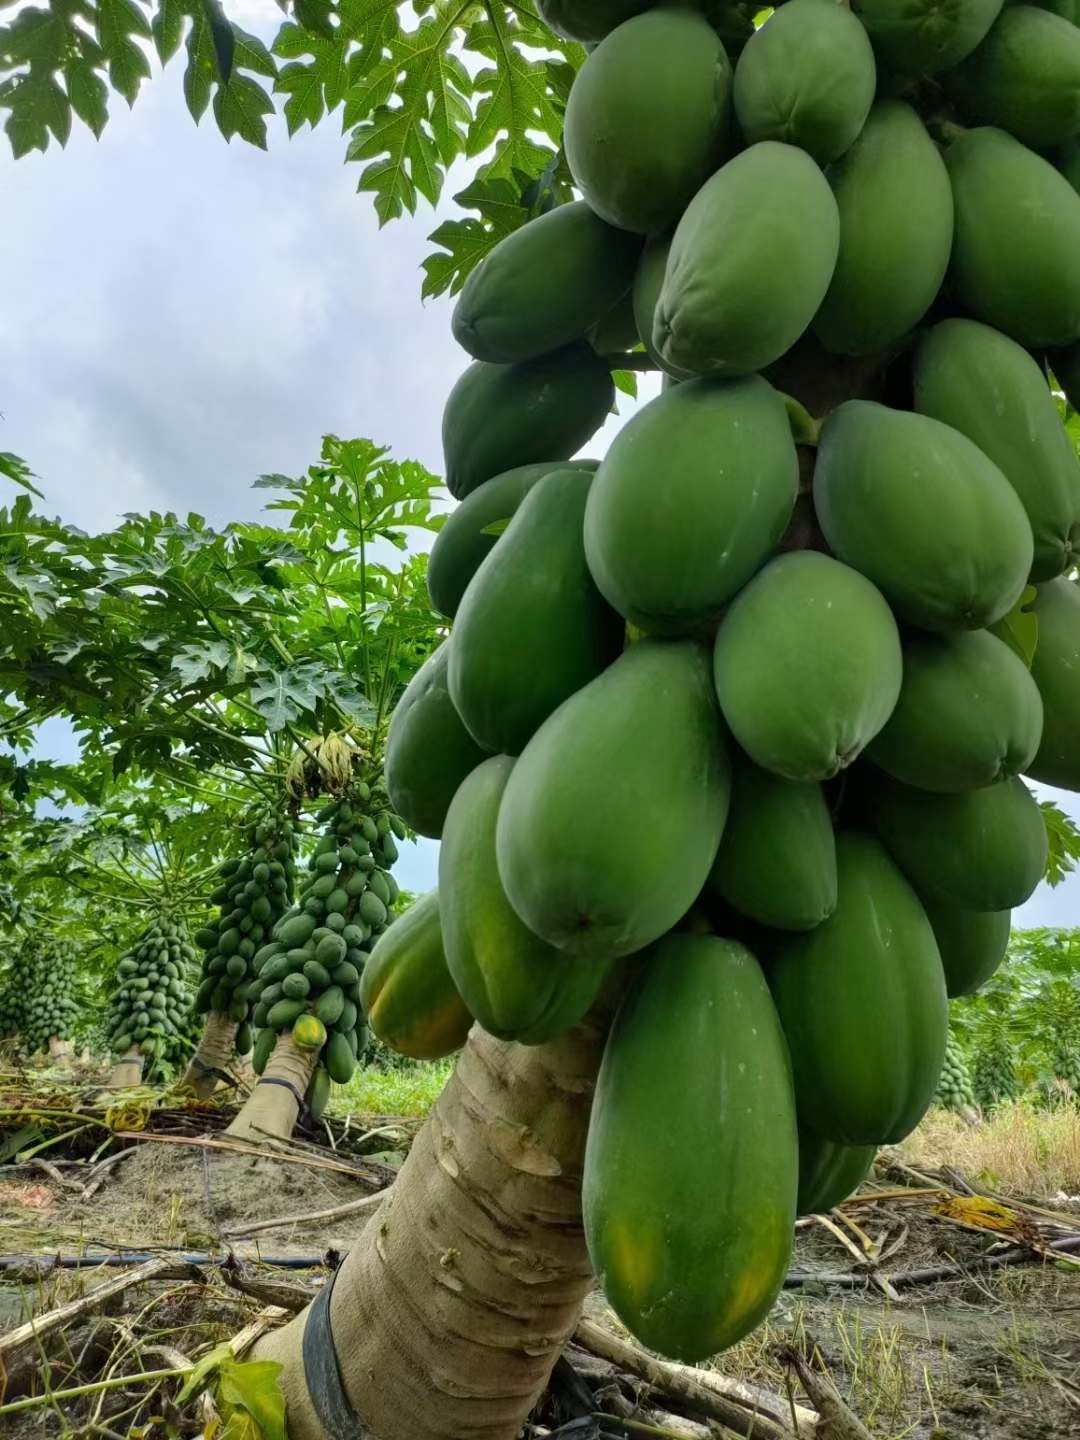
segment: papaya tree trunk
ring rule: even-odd
[[[134,1044],[115,1063],[105,1088],[110,1089],[122,1089],[138,1085],[142,1079],[144,1059],[140,1047]]]
[[[238,1024],[223,1014],[210,1011],[195,1053],[180,1080],[180,1087],[192,1090],[198,1099],[209,1099],[221,1081],[221,1075],[227,1072],[227,1067],[232,1057]]]
[[[70,1067],[73,1059],[70,1043],[66,1040],[53,1036],[48,1040],[48,1052],[51,1062]]]
[[[318,1051],[301,1049],[294,1044],[291,1034],[286,1033],[279,1036],[262,1076],[258,1080],[244,1105],[225,1132],[231,1136],[258,1141],[268,1137],[287,1139],[292,1135],[300,1110],[300,1102],[307,1090],[318,1059]]]
[[[476,1026],[447,1085],[416,1140],[390,1195],[369,1220],[338,1275],[330,1305],[331,1327],[346,1392],[364,1427],[380,1440],[514,1440],[574,1328],[592,1281],[581,1215],[582,1165],[591,1098],[610,1014],[594,1011],[583,1024],[544,1046],[526,1047],[498,1041]],[[257,1343],[256,1358],[281,1361],[289,1440],[321,1440],[323,1433],[306,1388],[301,1346],[308,1311]]]

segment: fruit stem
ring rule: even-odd
[[[814,418],[806,408],[795,398],[781,392],[787,411],[793,437],[797,445],[817,446],[819,438],[822,422]]]

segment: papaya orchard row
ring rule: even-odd
[[[1062,14],[971,0],[949,7],[791,0],[755,26],[745,6],[709,18],[689,8],[547,0],[541,11],[556,31],[592,47],[569,92],[563,147],[579,198],[528,222],[494,247],[463,286],[453,333],[472,359],[445,403],[446,484],[461,503],[434,543],[429,590],[453,631],[412,682],[390,724],[385,777],[392,806],[418,832],[442,839],[438,893],[375,946],[419,980],[391,1024],[426,1054],[461,1033],[453,996],[491,1033],[530,1045],[566,1031],[605,989],[620,1001],[599,1074],[585,1156],[583,1198],[589,1253],[608,1298],[628,1328],[655,1351],[694,1361],[742,1338],[769,1312],[787,1270],[798,1209],[834,1203],[861,1181],[877,1146],[904,1139],[947,1081],[949,998],[977,991],[1003,960],[1013,909],[1030,897],[1048,865],[1045,817],[1022,776],[1080,790],[1080,467],[1047,377],[1069,389],[1080,352],[1080,196],[1071,146],[1080,130],[1080,31]],[[637,349],[664,372],[663,391],[623,428],[600,463],[571,461],[610,411],[619,353]]]

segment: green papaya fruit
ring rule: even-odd
[[[1020,345],[992,328],[970,320],[952,318],[927,331],[916,350],[913,375],[915,408],[963,433],[996,464],[1019,495],[1032,528],[1035,547],[1031,579],[1036,582],[1052,579],[1074,564],[1080,551],[1080,460],[1063,425],[1043,370]]]
[[[274,1003],[267,1014],[267,1024],[271,1030],[279,1032],[285,1030],[305,1012],[306,1002],[303,998],[294,998],[284,997]]]
[[[903,679],[899,700],[888,722],[866,749],[867,759],[902,783],[930,791],[958,792],[988,785],[1025,771],[1036,753],[1042,729],[1043,709],[1038,689],[1023,661],[1007,644],[985,630],[944,635],[910,632],[903,639]]]
[[[807,930],[819,924],[835,910],[837,895],[835,840],[829,810],[819,784],[790,781],[761,769],[739,752],[733,752],[731,808],[708,884],[709,889],[734,909],[763,925],[778,929]]]
[[[560,348],[586,334],[630,287],[641,246],[640,240],[608,224],[582,200],[560,205],[528,222],[503,238],[469,274],[453,314],[452,327],[455,339],[475,359],[500,364],[517,364]]]
[[[1080,32],[1069,20],[1032,5],[1006,5],[977,49],[960,66],[944,77],[947,90],[973,122],[1000,127],[1033,149],[1045,149],[1071,139],[1080,129]]]
[[[789,522],[798,492],[799,462],[783,398],[756,374],[723,384],[699,379],[682,384],[643,407],[617,435],[592,482],[585,513],[584,542],[589,568],[600,591],[618,612],[640,628],[659,634],[687,634],[709,619],[749,580],[777,545]]]
[[[327,1027],[333,1026],[341,1016],[346,1002],[343,990],[335,984],[319,996],[312,1008],[312,1012]]]
[[[586,1146],[583,1186],[585,1232],[591,1261],[608,1301],[633,1334],[653,1351],[685,1361],[698,1361],[738,1342],[766,1316],[782,1286],[791,1256],[798,1178],[798,1149],[791,1072],[783,1035],[760,966],[744,945],[710,936],[673,935],[662,940],[618,1010],[597,1080]]]
[[[461,500],[483,482],[510,469],[549,458],[569,458],[599,429],[614,403],[614,387],[607,365],[584,340],[517,365],[496,365],[476,360],[451,389],[444,412],[442,431],[447,486],[454,497]]]
[[[975,993],[997,970],[1006,955],[1011,927],[1011,911],[983,912],[962,909],[952,904],[924,900],[924,908],[932,926],[944,969],[949,997],[954,998]]]
[[[803,150],[768,140],[752,146],[728,162],[698,190],[675,230],[654,322],[653,343],[667,364],[704,375],[727,379],[760,370],[787,351],[809,325],[828,290],[839,250],[839,218],[835,200],[822,172]]]
[[[308,996],[311,988],[311,983],[302,971],[298,971],[286,975],[281,982],[282,993],[286,998],[294,1000],[302,999]]]
[[[1006,614],[1021,596],[1034,558],[1032,532],[1019,497],[993,462],[959,431],[927,416],[891,409],[873,402],[856,400],[844,403],[824,421],[814,476],[814,504],[823,533],[834,554],[873,581],[903,620],[929,630],[983,629]]]
[[[867,778],[869,815],[882,842],[915,889],[929,900],[977,911],[1002,911],[1024,904],[1044,877],[1047,855],[1047,835],[1042,813],[1029,788],[1017,777],[958,794],[933,793],[905,786],[880,774]]]
[[[1043,702],[1044,723],[1039,749],[1026,771],[1032,778],[1067,790],[1080,791],[1080,588],[1074,582],[1063,578],[1038,587],[1033,606],[1038,622],[1038,637],[1031,672]]]
[[[542,19],[556,34],[587,45],[599,41],[618,26],[649,7],[653,0],[538,0],[537,8]]]
[[[857,1191],[869,1173],[876,1153],[876,1146],[845,1146],[823,1139],[802,1126],[799,1131],[799,1180],[797,1212],[800,1216],[810,1214],[825,1214]]]
[[[450,975],[443,950],[438,891],[432,891],[418,900],[390,925],[375,945],[361,976],[361,1006],[375,1035],[392,1048],[415,1059],[434,1060],[453,1053],[463,1045],[473,1021]]]
[[[288,948],[303,946],[313,933],[316,927],[316,918],[309,914],[290,914],[279,923],[275,931],[275,939]]]
[[[541,479],[524,499],[498,546],[485,558],[467,588],[456,617],[447,672],[450,699],[474,740],[489,753],[519,754],[538,727],[556,707],[607,667],[621,651],[625,633],[624,620],[605,602],[586,565],[583,525],[592,474],[576,470],[559,470]]]
[[[704,16],[690,8],[659,8],[626,21],[600,43],[575,76],[566,107],[563,142],[570,171],[589,206],[613,226],[645,235],[670,229],[721,160],[730,129],[732,73],[723,44]]]
[[[836,199],[840,218],[839,254],[831,283],[813,323],[814,332],[830,352],[856,355],[881,353],[898,343],[918,324],[938,293],[948,267],[953,235],[953,201],[947,168],[916,110],[897,99],[876,103],[857,141],[826,173]],[[816,9],[822,0],[794,0]]]
[[[356,1061],[346,1036],[341,1033],[334,1033],[329,1036],[324,1052],[326,1068],[330,1079],[339,1084],[347,1084],[355,1071]]]
[[[589,471],[597,469],[597,461],[550,461],[516,468],[485,482],[467,496],[450,514],[438,534],[428,558],[427,583],[429,596],[436,611],[449,618],[455,616],[466,587],[526,496],[538,481],[555,470],[570,469]]]
[[[714,681],[724,717],[736,740],[758,766],[790,780],[813,781],[829,778],[851,763],[885,723],[894,708],[901,686],[902,664],[899,634],[888,604],[860,573],[818,552],[806,550],[782,555],[770,562],[733,601],[721,622],[714,649]]]
[[[811,932],[773,936],[769,954],[768,978],[790,1049],[800,1124],[823,1138],[845,1145],[867,1146],[898,1142],[912,1130],[933,1100],[944,1058],[948,1027],[948,1006],[944,975],[933,932],[915,893],[879,843],[868,835],[848,831],[837,836],[838,902],[833,915]]]
[[[662,290],[673,232],[651,236],[644,248],[635,273],[632,296],[635,319],[641,341],[653,362],[664,372],[665,378],[678,380],[692,378],[693,372],[669,364],[653,342],[656,308]]]
[[[505,896],[496,863],[496,825],[501,800],[515,762],[506,756],[495,756],[478,767],[463,783],[450,806],[439,854],[439,893],[443,944],[449,971],[468,1009],[484,1028],[499,1038],[530,1045],[544,1043],[577,1023],[597,999],[611,967],[572,956],[545,943],[524,925]]]
[[[836,160],[849,149],[861,132],[874,99],[876,79],[875,56],[865,29],[849,9],[837,4],[822,4],[822,0],[790,0],[770,15],[744,47],[736,67],[733,92],[735,111],[742,133],[749,144],[772,139],[801,147],[821,165]]]
[[[255,1045],[252,1057],[252,1067],[257,1075],[262,1075],[273,1051],[277,1040],[277,1032],[270,1028],[260,1030]]]
[[[1051,164],[1000,129],[985,127],[967,131],[949,145],[945,157],[953,190],[955,210],[954,243],[950,271],[955,298],[977,318],[1010,336],[1024,347],[1067,346],[1080,338],[1080,195]]]
[[[305,1096],[305,1100],[312,1115],[316,1120],[321,1119],[328,1105],[331,1093],[331,1077],[324,1065],[318,1064],[314,1071]]]
[[[386,745],[385,782],[394,809],[415,831],[433,838],[439,838],[449,803],[462,779],[486,757],[466,728],[450,699],[447,676],[451,642],[443,642],[414,675],[392,714]]]
[[[584,959],[609,960],[637,950],[657,939],[683,915],[700,892],[716,852],[726,816],[730,785],[729,763],[705,652],[692,643],[643,641],[633,645],[601,675],[570,698],[537,730],[512,771],[501,805],[497,831],[497,869],[508,899],[528,928],[547,942]]]
[[[1002,9],[1002,0],[890,0],[853,0],[852,7],[866,29],[879,61],[887,69],[911,78],[933,74],[956,65],[981,42]]]
[[[626,352],[637,348],[641,344],[633,309],[632,287],[628,286],[626,290],[616,303],[589,333],[589,342],[600,355],[609,355],[616,352]],[[642,254],[640,248],[636,256]]]

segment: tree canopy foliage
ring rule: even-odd
[[[567,189],[569,176],[558,150],[566,97],[585,50],[554,35],[537,16],[531,0],[416,0],[410,7],[391,0],[280,0],[285,15],[270,47],[228,18],[220,0],[48,0],[48,5],[21,6],[0,30],[0,108],[7,112],[4,127],[15,156],[67,142],[75,119],[101,137],[117,95],[133,106],[156,61],[163,68],[182,50],[184,99],[196,123],[210,110],[221,134],[266,149],[268,117],[280,108],[290,134],[338,113],[346,141],[346,159],[361,166],[357,189],[372,193],[380,224],[415,209],[421,197],[434,206],[455,160],[478,161],[472,180],[454,199],[473,215],[441,224],[432,237],[441,249],[426,261],[425,295],[456,290],[489,247]],[[1,12],[16,0],[0,0]]]

